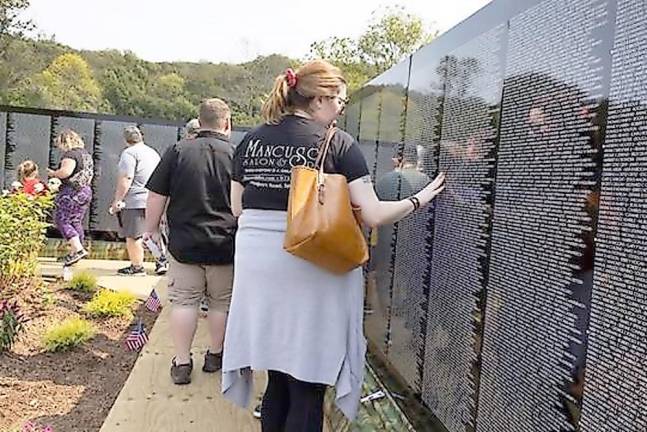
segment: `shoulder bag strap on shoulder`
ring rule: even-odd
[[[317,158],[315,162],[315,169],[319,170],[323,175],[325,162],[329,150],[332,139],[337,129],[336,127],[332,126],[327,129],[324,141],[322,145],[319,149]]]

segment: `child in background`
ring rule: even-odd
[[[19,165],[17,172],[18,181],[20,182],[22,192],[31,196],[36,196],[46,192],[47,186],[39,179],[38,165],[30,160],[26,160]]]

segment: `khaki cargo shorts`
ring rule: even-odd
[[[227,313],[230,305],[233,282],[233,264],[225,265],[184,264],[177,261],[169,253],[168,287],[168,299],[172,304],[180,306],[193,306],[198,307],[201,300],[205,296],[210,310]]]

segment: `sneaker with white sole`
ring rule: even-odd
[[[155,273],[158,275],[163,275],[167,273],[168,269],[168,262],[164,260],[165,261],[157,261],[155,264]]]
[[[130,266],[117,270],[117,274],[123,276],[146,276],[146,274],[145,270],[143,266],[138,266],[130,265]]]
[[[88,256],[88,252],[84,249],[83,249],[79,251],[68,255],[63,259],[64,266],[70,266],[76,263],[87,256]]]
[[[188,364],[177,365],[174,357],[172,360],[172,365],[170,370],[170,374],[175,385],[185,385],[191,383],[191,375],[193,367],[193,363],[192,358]]]
[[[262,414],[261,415],[262,405],[260,403],[256,405],[252,413],[254,418],[259,419],[260,419]]]

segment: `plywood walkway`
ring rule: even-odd
[[[170,362],[173,355],[172,343],[169,331],[169,307],[163,307],[153,329],[148,329],[149,341],[142,351],[102,427],[100,432],[147,432],[152,431],[167,432],[260,432],[260,422],[251,415],[252,406],[247,410],[240,409],[222,398],[220,394],[220,373],[204,374],[201,369],[208,339],[205,319],[200,319],[193,349],[194,367],[191,384],[184,386],[174,386],[169,375]],[[138,277],[115,276],[115,271],[129,263],[116,261],[84,260],[75,266],[75,271],[86,269],[97,275],[99,284],[105,287],[118,290],[128,289],[143,299],[147,297],[152,287],[156,288],[164,306],[166,303],[166,278],[156,276]],[[45,258],[41,263],[41,274],[51,276],[61,275],[61,265]],[[260,395],[265,385],[263,374],[256,374],[256,394]],[[147,271],[152,274],[153,267],[147,263]]]
[[[102,427],[100,432],[112,432],[175,431],[179,432],[218,431],[260,431],[260,423],[252,417],[251,410],[241,410],[220,397],[220,374],[206,374],[201,371],[202,357],[206,349],[208,338],[204,319],[200,320],[199,328],[194,345],[194,367],[192,383],[186,386],[175,386],[172,382],[169,373],[170,361],[173,355],[173,351],[169,333],[169,316],[170,308],[164,308],[150,334],[149,342],[140,355],[130,375]],[[257,392],[262,391],[264,384],[257,378]]]

